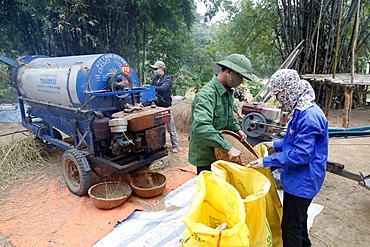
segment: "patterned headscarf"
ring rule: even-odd
[[[300,110],[304,110],[312,106],[312,102],[315,98],[315,93],[309,82],[305,80],[301,80],[296,70],[290,69],[282,69],[277,71],[272,75],[270,79],[269,90],[271,95],[276,95],[276,97],[285,107],[288,112],[292,112],[296,109]]]

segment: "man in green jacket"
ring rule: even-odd
[[[192,104],[192,120],[190,132],[190,140],[188,158],[189,163],[197,167],[197,174],[204,170],[210,170],[212,164],[216,159],[214,152],[214,148],[221,148],[227,151],[230,160],[235,160],[240,157],[240,150],[236,149],[232,144],[223,138],[221,130],[230,130],[236,132],[242,139],[246,140],[246,134],[242,131],[238,122],[233,113],[234,105],[234,93],[233,88],[238,87],[242,82],[244,78],[248,80],[252,80],[251,65],[250,60],[243,55],[237,54],[233,54],[228,56],[223,60],[217,63],[221,68],[221,72],[218,75],[213,77],[196,95]]]

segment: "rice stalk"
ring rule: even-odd
[[[1,171],[0,176],[0,190],[4,190],[10,185],[18,181],[22,181],[22,180],[26,175],[34,173],[41,170],[45,167],[46,159],[50,157],[45,150],[43,145],[37,141],[31,136],[18,140],[13,140],[6,144],[7,145],[0,146],[0,157],[4,157],[1,160],[0,167]]]
[[[0,170],[4,162],[9,154],[13,149],[15,146],[15,145],[16,144],[12,145],[10,149],[8,150],[3,159],[1,163],[0,164]]]

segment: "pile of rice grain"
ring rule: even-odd
[[[0,190],[4,190],[10,185],[15,182],[20,180],[25,177],[25,175],[34,173],[36,171],[40,171],[45,165],[45,160],[49,157],[43,146],[39,141],[35,140],[31,135],[27,137],[19,140],[15,140],[11,141],[5,145],[0,146]]]

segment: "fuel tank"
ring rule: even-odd
[[[119,73],[124,73],[129,76],[133,87],[140,87],[138,77],[134,70],[130,67],[126,60],[115,54],[108,53],[104,54],[61,57],[29,56],[19,59],[20,66],[17,71],[16,78],[16,85],[19,93],[23,98],[42,103],[49,103],[70,108],[78,108],[86,102],[85,92],[99,92],[107,89],[107,82],[109,78]]]

